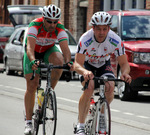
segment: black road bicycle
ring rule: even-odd
[[[109,78],[105,76],[106,77],[94,77],[93,81],[94,80],[98,80],[97,81],[99,88],[94,90],[94,98],[97,98],[97,101],[96,99],[93,107],[91,111],[90,109],[90,118],[87,118],[85,122],[85,131],[86,135],[102,135],[100,134],[110,135],[111,133],[111,113],[110,108],[105,96],[105,87],[104,83],[108,81],[112,81],[117,82],[117,81],[121,81],[125,82],[124,81],[120,79],[110,78]],[[106,129],[105,132],[101,132],[100,129],[100,121],[102,121],[100,115],[101,117],[102,112],[102,108],[103,108],[103,112],[105,125],[103,125],[105,128]],[[88,87],[88,83],[86,83],[83,89],[85,90]],[[76,125],[74,128],[74,133],[76,133]]]
[[[43,124],[43,135],[55,135],[56,131],[57,117],[57,105],[55,91],[52,89],[51,84],[51,73],[52,69],[68,69],[68,71],[70,67],[69,66],[65,64],[62,66],[56,66],[52,64],[39,63],[41,64],[37,67],[39,67],[41,71],[40,73],[39,88],[41,85],[41,79],[44,72],[44,76],[46,75],[46,80],[47,78],[46,84],[46,88],[44,92],[44,99],[43,103],[41,107],[35,103],[34,111],[33,116],[33,122],[34,120],[33,129],[33,135],[38,135],[39,129],[39,125]],[[31,80],[33,80],[35,76],[35,71],[33,71],[33,76],[32,74]],[[37,92],[38,94],[38,90],[37,88]],[[45,73],[46,71],[46,74]]]

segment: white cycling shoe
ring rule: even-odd
[[[85,132],[84,127],[79,127],[81,128],[77,129],[76,134],[77,135],[86,135]]]
[[[27,135],[32,135],[33,133],[33,128],[32,123],[28,123],[25,125],[25,129],[24,134]]]

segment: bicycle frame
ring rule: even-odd
[[[123,80],[113,78],[103,77],[96,77],[92,80],[98,80],[99,86],[99,92],[98,97],[99,95],[98,99],[95,104],[96,108],[97,109],[91,111],[95,111],[91,113],[94,114],[92,121],[92,124],[90,128],[90,122],[86,122],[87,126],[86,124],[87,130],[87,135],[96,135],[101,134],[99,130],[99,126],[101,111],[104,104],[104,115],[105,113],[104,117],[106,125],[106,132],[102,134],[105,134],[110,135],[111,131],[111,114],[109,105],[107,101],[106,102],[105,93],[105,83],[103,84],[102,85],[101,81],[105,82],[112,81],[121,81]],[[84,88],[85,90],[88,86],[88,84],[85,84]],[[107,118],[108,118],[108,122],[107,122]]]
[[[34,132],[35,131],[34,135],[37,135],[38,133],[39,128],[39,124],[43,124],[43,134],[47,134],[47,131],[45,131],[49,128],[46,128],[46,123],[48,123],[47,119],[48,120],[50,120],[54,121],[54,130],[53,128],[52,132],[54,135],[56,130],[57,116],[57,108],[56,97],[55,93],[52,88],[51,85],[51,73],[52,69],[69,69],[67,65],[59,66],[55,66],[51,64],[41,64],[41,62],[39,66],[41,69],[40,73],[39,86],[40,84],[39,88],[41,85],[41,83],[42,71],[46,71],[47,76],[46,89],[44,92],[44,100],[42,106],[43,107],[39,107],[38,105],[38,109],[35,110],[39,112],[37,114],[36,112],[35,120],[33,121],[38,122],[35,125],[34,130],[35,128]],[[50,114],[46,112],[48,111],[47,109],[51,110],[53,113],[52,115],[47,117],[48,114]],[[33,77],[32,75],[31,80],[33,80],[35,76],[35,71],[33,71]],[[51,109],[49,108],[50,106],[51,108]],[[50,98],[50,103],[49,101]]]
[[[44,105],[46,102],[48,98],[47,96],[49,92],[50,94],[50,90],[52,90],[51,85],[51,80],[50,82],[51,78],[51,68],[45,69],[43,69],[41,68],[40,74],[39,87],[41,87],[41,83],[42,71],[46,71],[47,77],[46,76],[47,80],[46,85],[46,90],[44,92],[44,98],[42,106],[40,109],[42,111],[38,112],[40,113],[40,118],[44,117],[43,116]],[[38,93],[38,90],[37,91]]]

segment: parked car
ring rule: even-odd
[[[17,6],[8,6],[9,14],[10,12],[10,17],[12,22],[15,27],[15,30],[11,36],[8,43],[7,43],[5,48],[3,60],[4,60],[4,64],[6,72],[7,75],[12,74],[17,71],[23,71],[22,65],[23,63],[24,49],[23,45],[24,47],[25,42],[24,42],[26,37],[28,26],[28,22],[22,20],[22,16],[26,17],[26,19],[31,20],[30,17],[33,19],[40,15],[41,18],[41,10],[39,10],[40,7],[38,6],[18,6],[20,7],[19,10],[15,7]],[[66,31],[68,35],[68,42],[71,53],[71,60],[74,61],[75,53],[77,44],[75,40],[69,31],[66,28]],[[29,12],[33,11],[30,9],[37,9],[32,15],[29,15],[28,10]],[[75,72],[71,72],[71,73],[74,77],[76,74]],[[60,48],[57,41],[56,43],[56,47],[57,45],[60,50]],[[68,71],[64,70],[64,73],[69,73]],[[23,23],[19,23],[18,20],[21,22]],[[17,18],[21,17],[20,19]],[[35,12],[36,14],[36,15],[34,14]],[[27,11],[22,11],[25,10]],[[35,8],[32,8],[33,7]],[[22,24],[24,25],[21,25]],[[24,40],[21,40],[22,39]]]
[[[108,13],[112,16],[112,25],[110,26],[112,30],[116,32],[121,38],[123,42],[125,48],[128,61],[131,69],[130,74],[132,78],[132,81],[130,85],[123,83],[118,83],[118,88],[116,92],[121,100],[135,100],[138,94],[138,91],[150,91],[150,11],[146,10],[135,10],[131,9],[133,10],[128,10],[124,11],[120,10],[109,11]],[[115,69],[115,73],[118,78],[120,77],[121,73],[120,68],[118,64],[114,65],[115,61],[115,57],[112,57],[112,65]]]
[[[14,29],[13,25],[5,24],[0,24],[0,62],[3,62],[3,57],[5,45],[7,42],[12,33],[13,33]]]

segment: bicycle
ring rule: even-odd
[[[96,96],[98,96],[97,98],[98,99],[94,101],[94,105],[90,111],[89,109],[90,113],[90,118],[86,118],[85,125],[85,134],[88,135],[98,135],[102,134],[109,135],[111,134],[111,113],[110,108],[105,96],[105,87],[104,82],[111,81],[115,81],[115,82],[119,81],[123,81],[124,83],[124,81],[120,79],[110,78],[109,78],[106,76],[102,77],[94,77],[93,80],[97,80],[97,85],[98,83],[99,88],[94,90],[94,94],[93,95],[96,99],[95,95]],[[102,133],[99,129],[100,127],[100,125],[101,117],[100,117],[102,113],[101,112],[101,111],[103,107],[103,111],[105,124],[106,131]],[[90,82],[86,82],[84,87],[83,90],[84,90],[88,87],[88,83]],[[77,128],[75,125],[74,129],[74,133],[76,133],[76,128]]]
[[[33,119],[33,135],[38,135],[39,127],[40,124],[43,124],[43,135],[55,135],[56,131],[57,117],[57,104],[55,91],[52,89],[51,84],[51,73],[52,69],[68,69],[69,71],[70,67],[69,66],[65,64],[62,66],[56,66],[52,64],[50,64],[40,63],[38,67],[40,68],[41,72],[40,71],[39,88],[38,87],[37,92],[38,94],[38,90],[41,86],[41,79],[43,75],[45,76],[43,73],[43,71],[46,72],[46,78],[47,78],[46,84],[46,88],[44,92],[44,98],[43,103],[41,107],[39,105],[35,105],[35,111],[34,111],[32,119]],[[31,80],[33,80],[35,76],[35,71],[33,71],[33,76],[32,74]]]

